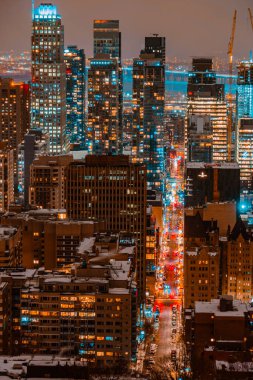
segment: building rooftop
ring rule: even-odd
[[[210,168],[227,169],[238,169],[239,171],[239,167],[238,163],[234,162],[230,162],[214,163],[196,162],[187,162],[186,165],[187,169],[195,168],[196,169],[206,169]]]
[[[199,301],[195,302],[195,314],[201,313],[208,314],[213,314],[218,317],[244,317],[244,313],[246,313],[250,308],[244,303],[238,300],[234,300],[233,303],[233,310],[223,311],[220,310],[220,299],[213,299],[209,302],[201,302]]]

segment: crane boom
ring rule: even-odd
[[[250,8],[248,8],[249,15],[251,23],[252,30],[253,32],[253,16]]]
[[[233,55],[234,41],[236,29],[237,14],[237,10],[235,10],[234,13],[232,26],[232,30],[229,42],[228,48],[228,52],[227,52],[229,59],[229,89],[228,100],[229,104],[228,117],[228,161],[231,161],[231,155],[232,135],[232,125],[233,119],[232,114],[233,110],[232,97],[232,83],[233,63]]]

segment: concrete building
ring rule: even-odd
[[[233,363],[240,362],[249,361],[251,356],[250,351],[251,347],[250,338],[250,327],[251,307],[240,301],[234,299],[230,296],[222,296],[221,299],[214,299],[209,302],[196,302],[194,310],[190,313],[187,311],[185,319],[186,341],[191,349],[191,356],[193,375],[194,378],[203,379],[214,379],[215,365],[216,361],[220,361]],[[241,377],[235,377],[235,373],[231,373],[231,377],[236,379]]]
[[[114,232],[128,232],[133,233],[138,243],[137,268],[137,274],[139,295],[140,299],[145,299],[146,239],[146,167],[139,165],[130,163],[128,156],[97,156],[86,156],[85,160],[72,162],[68,167],[66,179],[66,205],[68,216],[72,219],[100,219],[105,220],[107,229]]]
[[[11,203],[14,202],[14,151],[8,148],[6,142],[0,142],[0,211],[4,212],[8,210]]]
[[[80,242],[85,238],[91,237],[95,233],[101,232],[105,230],[104,222],[88,221],[71,221],[67,219],[65,210],[34,210],[25,213],[15,214],[7,214],[2,217],[2,224],[12,226],[19,226],[22,232],[21,249],[21,264],[26,268],[35,268],[44,267],[49,270],[72,264],[80,259],[80,255],[78,249]]]
[[[219,234],[217,226],[217,222],[212,221],[208,222],[203,221],[199,213],[194,216],[185,216],[185,223],[184,246],[185,247],[184,262],[184,308],[193,308],[196,301],[209,301],[213,298],[217,298],[219,291],[220,252],[219,245]]]
[[[22,261],[21,248],[21,228],[16,228],[9,226],[2,226],[1,224],[0,229],[0,268],[9,267],[16,267],[20,266]]]
[[[73,160],[73,156],[69,155],[60,155],[56,156],[50,155],[44,155],[36,158],[30,167],[30,176],[29,199],[29,205],[41,208],[61,209],[65,208],[65,176],[67,167]]]
[[[223,293],[230,295],[235,299],[248,303],[252,300],[253,294],[253,235],[246,229],[245,225],[240,218],[236,223],[230,234],[228,236],[228,241],[226,245],[226,250],[224,260],[223,285]]]
[[[213,131],[211,119],[210,115],[198,115],[194,114],[189,116],[189,119],[187,123],[188,128],[187,131],[187,158],[189,162],[209,162],[209,163],[213,161]]]
[[[33,11],[32,47],[32,73],[31,96],[31,128],[40,129],[45,133],[49,135],[50,143],[49,145],[50,153],[59,154],[64,153],[68,148],[66,137],[66,70],[64,62],[64,28],[62,24],[61,17],[57,11],[57,7],[51,4],[42,4]]]

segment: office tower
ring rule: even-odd
[[[88,116],[87,139],[88,150],[90,153],[103,154],[120,154],[121,139],[121,135],[119,117],[119,67],[117,59],[112,59],[107,55],[101,55],[90,60],[90,68],[88,72]]]
[[[0,142],[0,211],[4,212],[8,210],[11,203],[14,202],[14,154],[12,150],[7,147],[7,143],[3,142]]]
[[[190,115],[187,124],[188,128],[187,129],[187,157],[189,162],[213,162],[213,131],[211,119],[209,115]]]
[[[123,127],[123,76],[121,56],[121,33],[119,30],[119,20],[94,20],[93,31],[94,29],[94,58],[98,58],[100,54],[104,55],[104,54],[108,55],[112,59],[117,59],[118,65],[118,70],[117,74],[118,78],[118,103],[119,143],[119,153],[122,153]]]
[[[248,117],[253,118],[253,63],[252,59],[248,61],[243,61],[237,66],[238,70],[237,85],[237,97],[236,101],[237,109],[237,121],[238,123],[240,118]]]
[[[0,140],[6,143],[8,148],[13,150],[15,182],[15,187],[17,187],[17,166],[18,146],[23,139],[24,135],[29,128],[29,108],[30,100],[29,102],[30,94],[29,85],[22,83],[15,83],[11,78],[0,78]]]
[[[56,6],[49,4],[42,4],[35,9],[33,16],[32,47],[32,73],[31,96],[31,128],[40,129],[45,133],[49,135],[50,141],[50,153],[55,154],[63,153],[68,147],[66,136],[66,70],[64,62],[64,31],[60,16],[57,12]]]
[[[165,81],[164,77],[165,71],[165,67],[162,58],[155,58],[155,54],[143,52],[138,59],[134,59],[133,66],[133,118],[132,141],[132,156],[133,162],[140,162],[146,164],[147,168],[147,175],[148,187],[155,190],[163,191],[163,186],[165,166],[164,137],[164,112],[165,90]]]
[[[35,206],[41,208],[60,209],[64,209],[65,205],[65,174],[66,168],[73,159],[72,155],[63,155],[55,156],[48,155],[44,156],[40,156],[35,159],[30,167],[30,176],[29,199],[30,206]]]
[[[253,237],[246,228],[244,222],[239,218],[228,237],[228,241],[226,247],[226,257],[225,261],[226,265],[223,275],[224,280],[223,293],[231,295],[234,299],[238,299],[248,304],[252,299],[253,293],[253,275],[252,271],[253,265]]]
[[[165,44],[165,37],[160,37],[159,35],[155,34],[154,35],[149,37],[145,37],[145,50],[144,48],[145,53],[149,54],[153,54],[155,57],[156,58],[162,59],[163,63],[165,64],[166,55]]]
[[[232,163],[209,163],[211,164],[200,162],[188,162],[186,165],[185,179],[186,177],[186,190],[185,203],[186,207],[193,206],[203,205],[209,202],[221,202],[238,201],[240,198],[240,171],[239,166],[236,162]]]
[[[238,119],[237,129],[236,142],[236,158],[240,168],[240,172],[241,190],[253,190],[253,118],[243,118]]]
[[[190,314],[186,312],[185,321],[185,340],[191,352],[191,368],[194,379],[205,379],[210,380],[214,379],[227,380],[232,378],[237,379],[247,379],[251,366],[251,356],[250,352],[251,344],[251,334],[250,321],[252,317],[252,310],[249,305],[243,303],[239,300],[233,300],[233,297],[224,294],[220,299],[214,299],[209,302],[196,302],[194,309]]]
[[[224,89],[224,85],[220,84],[217,84],[215,71],[212,68],[212,59],[208,58],[193,58],[192,69],[189,73],[187,91],[188,96],[186,122],[185,129],[185,150],[186,160],[190,160],[187,155],[188,137],[188,133],[190,118],[193,115],[204,116],[208,115],[211,119],[213,131],[213,162],[222,162],[228,160],[228,127],[227,106],[225,100]]]
[[[85,142],[85,79],[86,81],[85,72],[85,55],[83,49],[78,49],[77,46],[68,46],[64,51],[64,60],[66,67],[66,135],[68,136],[70,143],[78,143],[84,146]]]
[[[216,221],[205,221],[205,223],[198,212],[197,215],[185,216],[185,225],[184,242],[185,246],[184,265],[184,308],[193,308],[196,301],[210,301],[218,296],[219,282],[220,257],[219,240],[219,232]]]
[[[30,175],[30,166],[35,158],[40,155],[46,154],[49,150],[49,136],[44,134],[41,130],[32,129],[27,133],[25,134],[23,142],[19,145],[18,150],[18,190],[19,198],[25,207],[28,207],[29,203],[29,197]]]
[[[143,301],[145,297],[145,288],[146,252],[145,248],[146,240],[146,167],[130,163],[128,156],[97,156],[86,156],[85,161],[74,161],[68,166],[66,180],[66,207],[68,215],[72,219],[96,218],[105,220],[107,229],[114,232],[124,231],[133,233],[138,243],[137,260],[137,275],[139,300]]]

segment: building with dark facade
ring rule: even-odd
[[[64,61],[64,29],[62,24],[61,17],[58,13],[56,6],[49,4],[42,4],[35,9],[33,14],[32,45],[32,73],[31,96],[31,128],[42,129],[44,133],[49,135],[50,142],[49,146],[50,152],[55,154],[64,153],[68,148],[66,138],[66,71]]]
[[[210,116],[206,115],[203,116],[199,115],[190,115],[187,123],[188,127],[187,132],[187,158],[189,162],[212,162],[213,156],[213,131],[212,124]]]
[[[155,58],[157,58],[162,59],[162,60],[165,65],[166,53],[166,42],[165,37],[162,37],[156,34],[151,35],[153,36],[145,37],[145,53],[150,54],[154,54]]]
[[[203,205],[208,202],[221,201],[219,202],[238,201],[240,198],[240,170],[237,163],[219,163],[215,164],[211,163],[210,164],[206,163],[188,162],[186,165],[186,170],[185,174],[186,178],[186,190],[185,203],[186,207],[193,206]]]
[[[253,118],[247,118],[243,117],[238,120],[237,128],[236,141],[236,158],[240,168],[241,189],[251,191],[253,190]]]
[[[85,91],[86,87],[85,66],[85,57],[84,50],[71,45],[67,47],[64,51],[64,60],[66,67],[66,134],[71,144],[72,143],[78,143],[82,146],[86,145],[85,144]]]
[[[139,296],[140,301],[145,298],[146,242],[146,170],[145,166],[130,163],[128,156],[98,156],[92,155],[87,157],[82,161],[74,161],[68,166],[66,176],[66,207],[69,218],[74,219],[100,219],[105,220],[107,229],[114,232],[125,232],[133,234],[136,239],[138,245],[137,260],[137,277]]]

